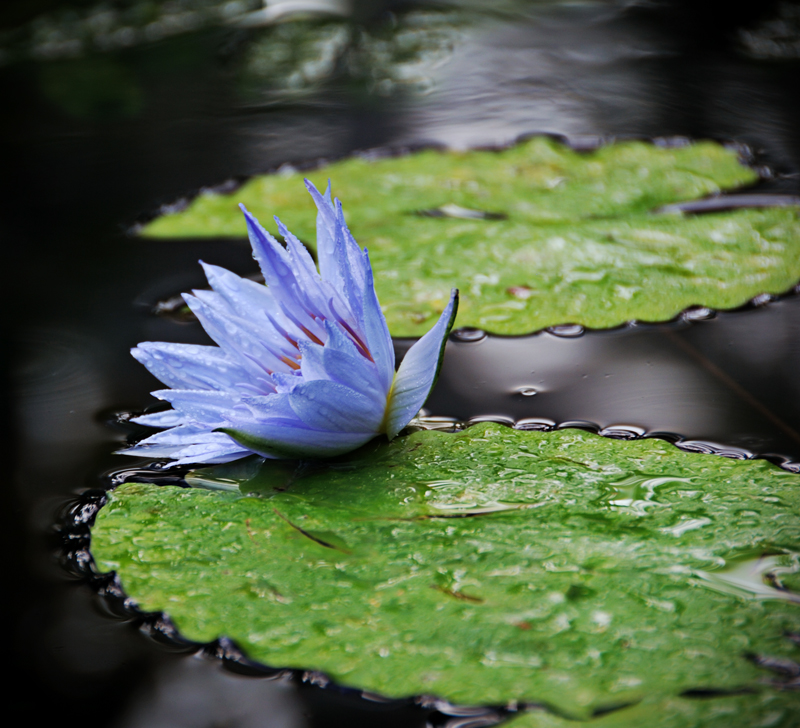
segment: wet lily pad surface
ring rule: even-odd
[[[766,691],[758,693],[686,697],[661,696],[649,697],[634,705],[602,713],[592,717],[587,724],[595,728],[641,728],[655,726],[662,728],[747,728],[753,726],[795,726],[798,706],[797,692],[787,692]],[[505,728],[574,728],[583,724],[543,710],[531,710],[503,724]]]
[[[677,148],[663,148],[641,142],[618,143],[580,154],[549,138],[535,138],[502,151],[424,151],[395,158],[349,158],[306,173],[320,187],[330,178],[357,241],[369,249],[376,275],[376,288],[394,336],[417,336],[425,332],[446,303],[451,287],[459,287],[462,295],[458,324],[513,335],[568,322],[594,327],[610,327],[632,319],[653,321],[668,319],[690,305],[731,308],[762,292],[781,293],[800,279],[800,220],[797,208],[741,210],[694,217],[657,213],[662,206],[695,199],[756,181],[755,172],[738,161],[736,152],[708,141]],[[244,236],[244,224],[237,204],[242,201],[274,233],[274,213],[311,248],[315,239],[313,204],[302,186],[302,174],[289,168],[278,174],[256,177],[232,194],[201,193],[184,212],[160,216],[141,230],[143,236]]]
[[[187,638],[205,642],[225,634],[238,642],[250,657],[272,666],[322,670],[342,684],[393,696],[432,694],[463,704],[542,701],[566,717],[585,718],[624,703],[664,704],[664,726],[683,710],[707,710],[707,703],[678,697],[685,691],[757,689],[754,695],[735,696],[758,712],[772,692],[759,683],[765,673],[743,656],[749,653],[790,659],[798,650],[783,634],[800,631],[798,555],[800,544],[800,493],[797,476],[763,461],[740,461],[683,452],[660,440],[614,441],[574,429],[538,434],[485,423],[458,433],[420,431],[389,443],[376,441],[346,458],[315,465],[272,463],[260,469],[247,463],[194,472],[189,481],[215,490],[129,483],[112,491],[92,530],[92,552],[100,569],[117,571],[125,589],[144,611],[166,611]],[[531,713],[525,726],[558,719]],[[629,708],[613,713],[621,721]]]

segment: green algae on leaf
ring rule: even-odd
[[[709,141],[670,150],[641,142],[614,143],[590,153],[578,153],[548,138],[535,138],[501,151],[423,151],[401,157],[372,159],[357,157],[330,164],[307,174],[317,186],[332,180],[334,193],[347,203],[348,223],[362,246],[369,248],[379,297],[393,336],[421,336],[444,307],[451,287],[462,290],[458,324],[506,334],[521,334],[552,325],[571,322],[593,327],[615,326],[629,319],[666,320],[692,304],[724,309],[742,304],[759,292],[781,293],[800,279],[800,220],[796,208],[746,210],[693,217],[652,212],[666,204],[689,200],[754,182],[756,173],[739,163],[734,152]],[[231,195],[200,194],[184,212],[160,216],[142,229],[143,236],[244,236],[238,203],[243,202],[257,216],[278,211],[283,222],[309,244],[316,238],[312,210],[290,172],[256,177]]]
[[[374,442],[343,459],[293,468],[268,463],[263,471],[242,470],[240,492],[127,484],[112,491],[92,530],[92,552],[100,569],[117,571],[126,591],[144,610],[165,610],[186,637],[203,642],[227,634],[253,658],[273,666],[322,670],[341,683],[392,696],[435,694],[459,703],[501,704],[512,700],[548,702],[565,715],[583,719],[607,707],[702,688],[733,690],[757,683],[764,673],[742,657],[746,652],[790,657],[792,648],[782,633],[800,630],[800,606],[775,585],[797,571],[800,544],[800,490],[796,476],[763,461],[732,461],[719,457],[685,453],[660,440],[616,441],[573,430],[536,434],[484,423],[455,434],[424,430],[388,443]],[[748,583],[730,584],[737,568],[755,558],[769,561]],[[210,468],[194,476],[209,487],[217,480]],[[229,486],[237,474],[222,467],[218,480]]]

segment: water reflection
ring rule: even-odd
[[[679,135],[737,139],[753,145],[762,159],[783,174],[795,175],[800,167],[800,150],[791,130],[797,110],[797,75],[791,83],[795,91],[787,95],[784,84],[788,68],[756,66],[737,53],[739,46],[726,40],[736,16],[721,18],[727,13],[692,11],[684,4],[667,2],[648,5],[633,3],[627,8],[611,3],[585,3],[566,8],[554,3],[540,5],[538,11],[522,14],[512,23],[489,19],[475,26],[456,47],[451,61],[440,67],[431,79],[438,92],[411,105],[407,138],[422,138],[456,147],[505,144],[522,134],[551,133],[567,136],[573,145],[593,147],[606,135],[659,136]],[[701,28],[705,29],[695,44],[683,41]],[[796,189],[796,177],[783,179],[787,189]],[[770,8],[766,6],[749,10],[754,18]]]
[[[127,712],[121,720],[115,724],[116,728],[197,728],[214,725],[235,725],[242,728],[263,728],[265,716],[269,716],[269,727],[274,728],[306,728],[310,723],[299,709],[291,686],[283,682],[255,678],[244,679],[222,671],[218,665],[199,658],[179,660],[162,667],[154,674],[148,684],[142,686],[132,698]]]

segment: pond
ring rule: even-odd
[[[257,175],[275,171],[297,186],[297,171],[365,152],[370,159],[427,148],[503,148],[524,137],[543,135],[584,155],[615,140],[654,140],[657,147],[681,150],[691,139],[728,143],[757,171],[746,192],[786,201],[800,194],[799,76],[800,16],[792,4],[764,3],[738,16],[729,9],[699,12],[689,3],[557,2],[411,3],[184,2],[166,3],[16,3],[0,13],[0,87],[6,100],[0,120],[5,175],[0,222],[6,255],[4,338],[5,411],[12,427],[3,442],[10,475],[6,478],[9,627],[13,689],[40,723],[78,715],[85,726],[180,726],[491,725],[507,715],[497,703],[391,700],[329,685],[318,675],[297,673],[274,681],[231,648],[226,663],[159,633],[159,620],[140,621],[101,598],[64,554],[76,553],[66,537],[87,535],[62,527],[96,496],[78,494],[132,479],[165,483],[163,473],[112,453],[128,439],[145,434],[125,417],[151,406],[154,380],[127,352],[140,341],[208,342],[202,328],[171,303],[180,292],[206,286],[198,258],[250,277],[258,272],[245,237],[218,232],[169,238],[140,234],[157,215],[182,212],[202,189],[223,196]],[[431,428],[453,431],[488,420],[527,431],[592,431],[623,440],[646,435],[677,443],[682,450],[770,460],[789,476],[800,464],[800,299],[792,288],[793,281],[730,311],[713,311],[701,301],[670,322],[624,325],[585,330],[559,319],[509,332],[500,323],[455,331],[449,339],[442,375],[423,412]],[[659,485],[621,481],[599,499],[612,516],[632,502],[650,511]],[[430,202],[435,216],[408,216],[408,225],[464,222],[464,209]],[[416,326],[429,327],[425,311],[394,339],[398,356],[406,353]],[[773,725],[793,725],[785,693],[780,707],[759,717]],[[531,290],[514,285],[508,300],[528,307]],[[695,696],[714,712],[713,685],[703,684]],[[445,583],[433,596],[470,594]],[[699,523],[688,516],[677,527],[690,530]]]

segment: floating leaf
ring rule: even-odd
[[[782,634],[800,631],[800,604],[787,586],[796,575],[800,548],[800,493],[797,476],[763,461],[740,461],[687,453],[657,439],[621,442],[574,430],[538,434],[482,423],[457,434],[424,430],[388,443],[374,442],[345,458],[318,464],[268,463],[258,472],[241,464],[196,472],[192,477],[208,486],[239,481],[241,493],[127,483],[112,492],[92,531],[92,552],[100,568],[117,571],[128,594],[145,610],[167,611],[185,636],[202,642],[229,635],[253,658],[274,666],[322,670],[343,684],[393,696],[435,694],[462,704],[544,701],[565,715],[583,719],[612,706],[646,700],[675,700],[685,690],[735,690],[758,685],[765,672],[744,658],[745,652],[789,658],[797,650]]]
[[[458,324],[515,335],[568,321],[594,327],[614,326],[630,319],[666,320],[692,304],[723,308],[739,305],[761,292],[780,293],[800,279],[800,223],[797,208],[739,210],[695,217],[652,212],[665,205],[693,199],[755,181],[755,172],[739,163],[734,152],[709,141],[671,150],[635,141],[610,145],[589,153],[577,153],[547,138],[536,138],[505,150],[458,152],[425,151],[398,158],[353,158],[327,165],[307,175],[319,186],[332,179],[334,193],[347,202],[348,222],[360,244],[368,247],[376,275],[376,287],[393,336],[422,335],[446,304],[451,287],[458,287],[462,294]],[[231,195],[202,194],[183,212],[161,216],[141,230],[146,236],[244,236],[244,226],[237,205],[240,201],[264,221],[275,213],[309,245],[315,240],[314,213],[290,169],[286,174],[257,177]]]
[[[637,704],[606,712],[594,717],[587,725],[596,728],[750,728],[754,726],[768,726],[776,728],[790,728],[795,725],[799,702],[797,693],[783,693],[771,691],[728,695],[702,694],[688,697],[662,696],[649,697]],[[503,724],[504,728],[575,728],[580,725],[571,720],[542,711],[530,711]]]

